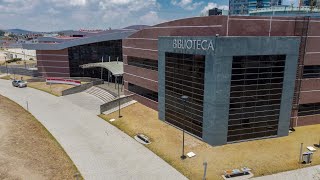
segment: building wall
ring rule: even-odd
[[[158,72],[153,70],[148,69],[144,69],[133,66],[128,65],[127,60],[128,56],[158,60],[158,36],[210,36],[218,34],[225,35],[225,25],[227,17],[225,16],[210,16],[212,17],[192,18],[179,20],[165,23],[150,27],[140,31],[132,35],[128,38],[123,40],[124,75],[125,85],[129,82],[133,82],[137,85],[158,92]],[[146,105],[151,104],[153,109],[158,110],[157,105],[159,103],[152,101],[148,102],[148,99],[144,99],[144,100],[140,102]]]
[[[203,112],[203,132],[202,139],[206,142],[212,145],[219,145],[226,144],[227,140],[229,113],[230,91],[231,73],[233,56],[280,55],[286,55],[286,59],[281,101],[281,105],[278,123],[278,128],[277,137],[288,135],[289,124],[290,122],[291,108],[294,91],[295,75],[297,68],[296,64],[298,60],[298,51],[300,43],[300,38],[296,37],[287,38],[279,37],[206,37],[161,37],[158,42],[159,50],[159,99],[159,118],[165,121],[165,52],[171,52],[185,54],[197,54],[206,56],[205,75],[204,107]],[[190,40],[213,40],[215,47],[215,51],[196,49],[180,49],[173,46],[173,39]],[[288,48],[279,48],[284,46]]]
[[[220,36],[295,36],[295,32],[302,30],[297,28],[297,23],[301,22],[301,18],[299,19],[292,17],[277,17],[233,16],[211,16],[209,17],[198,17],[178,20],[164,23],[139,31],[136,33],[123,40],[123,49],[125,69],[125,74],[131,74],[130,80],[125,77],[125,83],[129,83],[132,78],[136,78],[135,83],[145,87],[143,83],[152,84],[149,89],[154,89],[158,81],[153,70],[145,69],[143,74],[140,68],[134,67],[127,68],[127,56],[146,58],[154,60],[158,60],[158,37],[165,36],[214,36],[217,34]],[[305,65],[320,65],[320,30],[320,20],[316,19],[311,19],[308,26],[308,33],[307,44],[304,62]],[[301,92],[300,97],[300,103],[311,103],[315,101],[307,97],[312,97],[313,92]],[[295,118],[293,124],[296,126],[308,124],[310,123],[299,123],[299,117],[296,115],[298,110],[294,110],[291,115]],[[148,99],[144,99],[143,104],[147,105]],[[320,85],[315,84],[313,88],[320,88]],[[304,118],[301,118],[301,121],[308,121]],[[284,49],[288,47],[280,47]]]
[[[36,51],[37,61],[38,73],[39,71],[40,76],[47,77],[69,77],[70,75],[69,64],[68,53],[68,49],[64,49],[62,50],[38,50]]]

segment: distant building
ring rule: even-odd
[[[302,2],[301,6],[319,6],[320,0],[302,0]]]
[[[229,0],[229,2],[230,14],[233,15],[239,14],[244,15],[249,13],[249,11],[258,9],[259,8],[266,8],[276,6],[278,6],[282,4],[282,0]]]
[[[248,14],[248,0],[229,0],[229,14],[231,15],[244,14]]]
[[[319,17],[320,19],[320,9],[316,8],[310,8],[310,6],[295,7],[285,6],[280,6],[278,7],[260,8],[261,9],[250,10],[249,13],[250,16],[304,16]]]
[[[248,7],[249,11],[252,10],[260,8],[266,8],[276,6],[282,5],[282,0],[248,0]]]
[[[208,12],[209,17],[210,16],[221,15],[228,15],[228,10],[219,9],[217,8],[212,8],[214,9],[210,9]]]

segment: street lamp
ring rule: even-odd
[[[22,52],[24,55],[24,60],[23,58],[24,62],[24,66],[26,70],[26,60],[25,51],[22,51]]]
[[[6,58],[7,58],[5,55],[5,60],[6,70],[7,76],[8,74],[8,67]]]
[[[120,113],[120,108],[121,110],[120,105],[121,105],[120,102],[120,87],[119,86],[120,82],[119,84],[120,79],[120,75],[116,75],[118,76],[114,76],[116,77],[116,81],[118,84],[118,102],[119,108],[118,112],[119,112],[118,118],[121,118],[122,117]]]
[[[184,143],[185,139],[184,141],[185,127],[185,123],[183,123],[183,134],[182,149],[182,153],[181,158],[182,160],[186,159],[186,157],[184,153]],[[186,112],[185,105],[189,97],[184,95],[182,96],[181,97],[181,98],[183,102],[184,115],[186,115]]]

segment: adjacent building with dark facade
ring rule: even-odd
[[[235,142],[264,138],[286,136],[290,127],[308,125],[320,123],[320,93],[319,73],[320,43],[319,35],[320,21],[316,19],[305,18],[273,17],[222,16],[212,16],[208,17],[198,17],[168,22],[144,29],[133,34],[123,41],[124,71],[125,90],[127,94],[136,94],[135,99],[144,104],[158,111],[160,119],[179,128],[184,128],[191,134],[212,145],[218,145]],[[187,95],[189,99],[184,109],[181,95]]]
[[[122,61],[122,40],[137,31],[136,29],[120,29],[118,30],[109,30],[100,32],[82,33],[80,35],[66,36],[60,37],[40,38],[38,44],[24,44],[23,47],[27,49],[35,49],[36,51],[38,72],[44,77],[88,77],[101,78],[101,68],[96,68],[84,69],[80,67],[80,65],[92,63],[111,61]],[[103,79],[108,79],[108,71],[103,71]]]

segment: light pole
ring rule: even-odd
[[[25,51],[22,51],[24,55],[24,66],[26,70],[26,62]]]
[[[119,112],[118,110],[119,113],[118,118],[121,118],[122,117],[120,113],[120,108],[121,110],[120,105],[121,105],[120,100],[120,90],[119,86],[120,82],[119,84],[120,78],[119,74],[117,77],[116,75],[116,79],[118,84],[118,98]]]
[[[181,158],[182,160],[186,159],[186,157],[184,153],[184,143],[185,139],[184,141],[185,137],[184,139],[185,129],[185,123],[183,123],[183,134],[182,149],[182,153]],[[186,112],[185,105],[189,97],[184,95],[182,96],[181,97],[181,98],[183,102],[184,115],[186,115]]]
[[[101,78],[104,82],[103,77],[103,67],[101,67]],[[102,55],[102,65],[104,61],[103,56]]]
[[[8,71],[7,60],[6,59],[7,57],[5,55],[5,59],[6,69],[7,76],[8,75]]]

